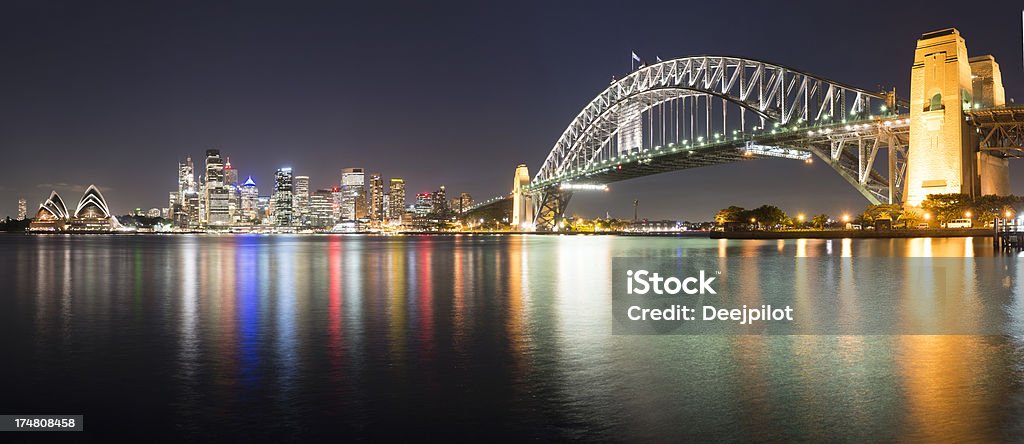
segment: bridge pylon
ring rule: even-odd
[[[512,196],[513,200],[512,224],[516,229],[528,231],[533,229],[534,217],[534,209],[533,196],[527,189],[530,182],[530,178],[528,168],[525,164],[519,164],[516,169],[513,184]]]
[[[906,205],[916,207],[931,194],[953,193],[974,196],[985,194],[1009,195],[1008,162],[1002,155],[980,151],[978,138],[965,115],[974,108],[1000,106],[1005,103],[1001,77],[998,66],[990,55],[969,59],[966,45],[958,30],[950,28],[925,34],[918,40],[911,77],[910,112],[910,146],[904,196]]]

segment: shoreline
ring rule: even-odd
[[[50,236],[140,235],[145,236],[183,235],[236,236],[275,236],[279,235],[296,236],[344,235],[349,236],[491,236],[514,235],[559,236],[606,236],[698,238],[736,240],[814,239],[841,239],[845,238],[864,239],[939,238],[974,237],[992,237],[995,231],[990,228],[973,228],[969,229],[886,230],[802,230],[780,231],[733,231],[729,232],[715,231],[659,232],[554,232],[498,231],[440,232],[429,231],[369,232],[333,233],[329,232],[311,233],[243,233],[221,232],[86,232],[64,233],[0,232],[5,235]]]
[[[846,238],[869,239],[914,238],[944,238],[967,237],[991,237],[995,234],[993,228],[973,228],[969,229],[924,229],[902,230],[821,230],[777,231],[753,231],[711,232],[710,239],[752,240],[765,239],[839,239]]]

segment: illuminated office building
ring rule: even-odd
[[[277,170],[275,177],[275,183],[273,203],[274,225],[278,227],[292,227],[294,222],[293,203],[293,188],[294,182],[292,168],[282,168]]]
[[[365,214],[365,177],[363,168],[346,168],[342,170],[340,187],[342,195],[341,210],[341,220],[354,220]]]
[[[319,189],[312,193],[310,197],[310,225],[315,227],[324,228],[330,227],[334,225],[333,210],[333,193],[331,189]]]
[[[406,185],[403,178],[391,178],[389,185],[389,194],[387,211],[389,220],[393,224],[402,224],[405,211]]]
[[[227,227],[231,224],[230,211],[230,191],[225,182],[225,166],[219,150],[211,149],[206,152],[206,171],[204,184],[205,196],[204,200],[206,213],[206,224],[212,227]]]
[[[250,175],[240,188],[240,222],[247,223],[251,223],[263,219],[259,214],[259,191],[256,184]]]
[[[433,195],[430,193],[417,193],[415,201],[415,208],[414,212],[417,217],[425,217],[433,211],[435,203]]]
[[[293,187],[293,210],[295,221],[295,225],[305,225],[310,218],[310,201],[309,176],[294,176]]]
[[[373,224],[379,225],[385,219],[384,192],[384,185],[381,174],[377,173],[370,174],[370,195],[368,217]]]

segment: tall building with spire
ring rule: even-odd
[[[228,185],[234,185],[238,184],[238,171],[232,165],[229,157],[227,157],[223,168],[224,172],[224,183]]]
[[[240,222],[248,224],[263,219],[259,212],[259,189],[250,175],[240,188]]]
[[[21,221],[27,219],[27,201],[23,198],[18,198],[18,205],[17,220]]]

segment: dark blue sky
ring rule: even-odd
[[[1021,3],[989,1],[975,10],[965,10],[964,2],[832,2],[820,0],[812,2],[453,2],[130,2],[4,2],[0,10],[0,147],[4,160],[0,177],[0,215],[15,213],[16,198],[27,197],[31,212],[54,186],[74,203],[89,182],[99,185],[117,214],[134,207],[166,207],[167,193],[176,186],[176,160],[188,153],[199,159],[206,148],[220,148],[244,176],[251,175],[268,195],[274,169],[285,165],[311,177],[313,188],[336,184],[343,167],[358,166],[407,179],[410,194],[446,185],[451,192],[467,191],[480,199],[508,191],[516,164],[526,162],[534,173],[568,122],[615,76],[628,72],[631,49],[648,59],[704,54],[736,55],[767,60],[868,89],[893,86],[906,97],[915,41],[924,32],[952,26],[960,28],[971,55],[993,54],[1000,63],[1008,97],[1023,98]],[[570,210],[586,215],[632,216],[632,199],[640,198],[640,217],[706,220],[721,206],[774,203],[791,212],[837,212],[862,208],[867,202],[823,163],[760,161],[672,173],[616,184],[608,194],[575,197]],[[1014,162],[1014,193],[1024,195],[1024,171]]]

